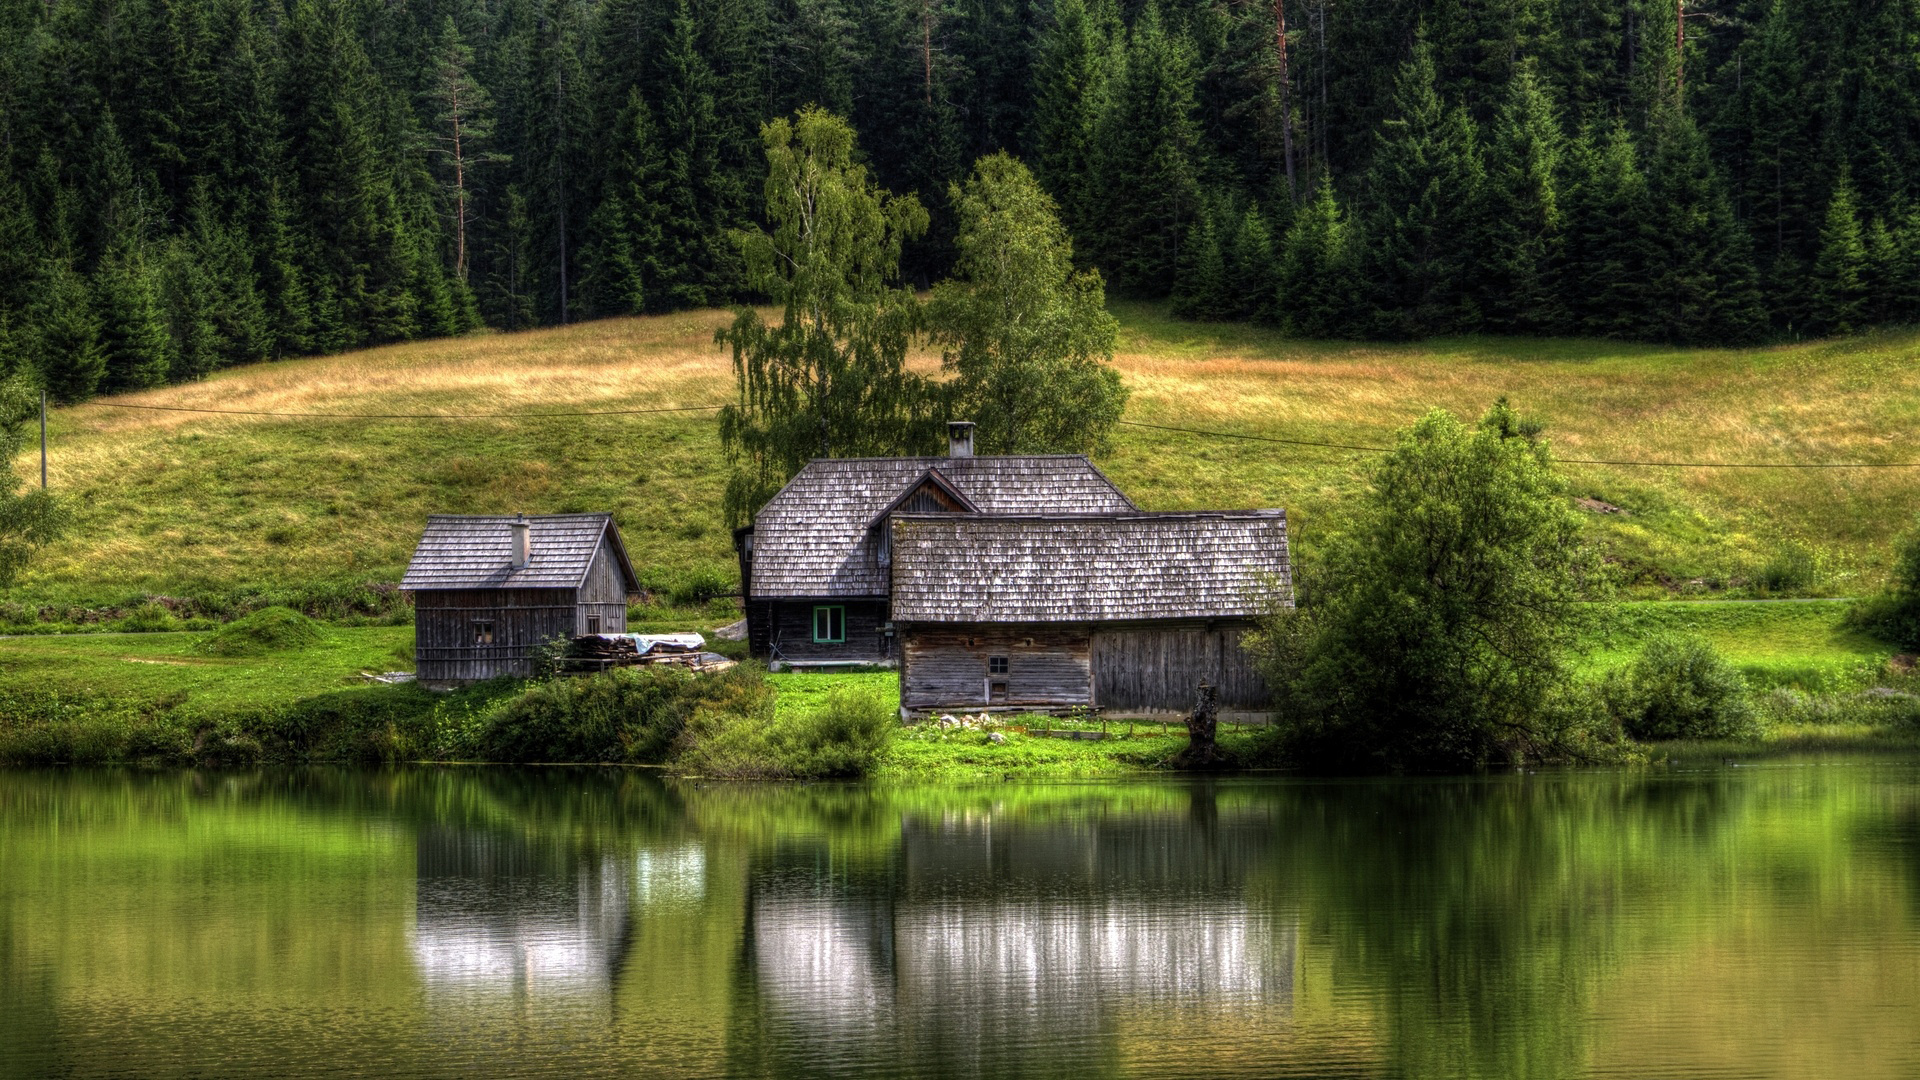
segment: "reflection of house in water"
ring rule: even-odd
[[[631,867],[615,858],[533,846],[521,838],[443,828],[425,828],[417,837],[416,920],[412,944],[415,964],[429,991],[468,996],[509,996],[516,999],[608,998],[627,945]]]
[[[752,969],[773,1042],[836,1043],[856,1060],[918,1060],[937,1071],[1003,1071],[1038,1046],[1061,1047],[1061,1033],[1096,1034],[1129,1015],[1172,1012],[1203,1018],[1269,1024],[1283,1019],[1291,1005],[1296,930],[1291,920],[1246,897],[1242,887],[1272,828],[1264,817],[1237,822],[1168,817],[1034,825],[960,821],[906,827],[895,880],[870,888],[812,889],[790,869],[763,877],[751,910]]]

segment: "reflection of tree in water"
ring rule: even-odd
[[[734,1048],[738,1070],[782,1075],[853,1072],[922,1075],[1047,1075],[1111,1071],[1117,1066],[1115,1028],[1129,1016],[1170,1013],[1190,1017],[1197,1032],[1226,1019],[1279,1027],[1292,1001],[1293,924],[1244,896],[1242,886],[1269,846],[1273,826],[1263,813],[1220,813],[1211,788],[1202,786],[1184,812],[1175,803],[1151,814],[1065,814],[1048,821],[976,812],[910,814],[901,825],[896,856],[884,866],[847,871],[799,845],[776,851],[754,869],[739,974]]]
[[[1589,1055],[1587,1013],[1595,988],[1634,943],[1623,938],[1662,928],[1622,919],[1622,912],[1650,900],[1706,902],[1698,869],[1752,792],[1751,784],[1613,774],[1306,785],[1278,789],[1277,883],[1283,893],[1294,893],[1314,937],[1329,942],[1336,979],[1351,980],[1391,1022],[1395,1072],[1410,1076],[1562,1076],[1580,1073]]]

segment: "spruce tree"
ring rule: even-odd
[[[1138,295],[1163,296],[1171,290],[1185,232],[1201,201],[1198,128],[1194,116],[1195,69],[1192,45],[1181,33],[1166,28],[1156,7],[1149,6],[1132,25],[1123,65],[1119,67],[1098,128],[1096,159],[1099,220],[1087,229],[1094,262],[1109,273],[1116,285]]]
[[[648,108],[637,87],[630,90],[607,152],[608,162],[602,197],[587,225],[588,242],[582,253],[582,307],[596,315],[638,314],[648,310],[650,289],[664,289],[671,279],[661,268],[663,193],[664,181],[660,150]]]
[[[172,342],[161,304],[159,272],[156,259],[147,245],[128,241],[102,261],[93,278],[94,301],[99,320],[105,362],[99,388],[108,392],[146,388],[163,384],[172,368]]]
[[[1226,246],[1227,279],[1235,300],[1232,317],[1267,322],[1272,320],[1276,295],[1279,289],[1278,260],[1271,229],[1265,216],[1257,205],[1249,205],[1238,217]]]
[[[1110,76],[1115,65],[1113,27],[1117,21],[1107,0],[1058,0],[1035,48],[1033,71],[1033,111],[1026,138],[1032,148],[1033,172],[1059,204],[1064,222],[1075,235],[1087,237],[1099,218],[1094,178],[1099,120],[1106,107]]]
[[[1365,181],[1367,234],[1366,271],[1373,297],[1375,332],[1390,337],[1417,337],[1459,332],[1477,327],[1476,273],[1485,235],[1481,220],[1483,176],[1472,122],[1463,109],[1445,106],[1438,95],[1431,47],[1421,35],[1395,79],[1391,115],[1380,128]]]
[[[1200,320],[1220,320],[1234,317],[1234,299],[1230,294],[1226,254],[1221,234],[1224,215],[1218,207],[1209,207],[1195,217],[1187,232],[1171,295],[1171,313],[1177,318]]]
[[[656,114],[659,143],[665,154],[660,166],[659,240],[656,255],[658,273],[649,302],[656,311],[721,303],[741,291],[742,266],[728,237],[728,230],[745,223],[747,194],[739,174],[727,169],[726,119],[719,109],[725,93],[721,80],[699,48],[698,25],[688,0],[676,0],[661,48],[660,109]]]
[[[1355,310],[1355,270],[1349,226],[1337,201],[1330,176],[1322,172],[1312,199],[1302,205],[1284,238],[1278,272],[1278,293],[1273,302],[1276,319],[1286,333],[1294,337],[1321,338],[1352,336],[1359,327],[1361,313]]]
[[[1631,136],[1617,123],[1599,129],[1588,127],[1570,148],[1567,158],[1565,200],[1565,259],[1556,280],[1558,293],[1571,310],[1563,332],[1632,339],[1644,333],[1646,310],[1654,302],[1647,294],[1648,278],[1658,253],[1648,234],[1650,213],[1648,189]]]
[[[1846,335],[1866,327],[1868,315],[1868,252],[1857,213],[1856,198],[1848,171],[1841,169],[1830,196],[1819,238],[1819,252],[1812,268],[1807,330],[1815,334]]]
[[[1763,334],[1766,322],[1750,254],[1750,241],[1735,219],[1721,179],[1709,158],[1705,139],[1689,117],[1677,110],[1665,112],[1657,121],[1647,171],[1647,237],[1653,254],[1646,285],[1639,334],[1682,344],[1726,345],[1754,341]]]
[[[1487,152],[1486,258],[1483,294],[1485,315],[1491,328],[1512,333],[1549,333],[1564,321],[1563,307],[1553,281],[1563,242],[1559,184],[1565,141],[1547,89],[1528,65],[1517,70],[1494,122]]]
[[[106,354],[102,339],[102,329],[84,278],[63,258],[48,258],[43,266],[37,289],[38,299],[29,314],[26,340],[42,383],[57,402],[70,403],[86,400],[98,390],[106,368]]]

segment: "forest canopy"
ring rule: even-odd
[[[975,163],[1003,150],[1027,165],[1059,209],[1078,269],[1097,268],[1121,295],[1170,298],[1184,317],[1263,320],[1307,336],[1408,337],[1483,331],[1726,343],[1838,333],[1915,320],[1920,294],[1920,0],[1855,5],[1825,0],[1532,0],[1528,3],[1052,0],[0,0],[0,363],[35,376],[61,400],[196,378],[235,363],[492,327],[506,329],[764,298],[733,235],[765,226],[763,124],[813,104],[851,123],[871,182],[922,204],[929,226],[901,247],[900,282],[924,289],[953,272]]]

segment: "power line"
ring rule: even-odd
[[[1920,468],[1920,462],[1814,463],[1728,463],[1562,458],[1556,457],[1556,463],[1629,467],[1766,469],[1851,469],[1874,468]],[[1306,447],[1381,453],[1392,452],[1390,447],[1288,439],[1268,436],[1206,430],[1122,420],[1122,425],[1217,438],[1234,439]]]
[[[726,407],[720,405],[532,413],[522,412],[478,413],[362,413],[294,412],[213,409],[93,401],[76,404],[112,408],[214,415],[336,419],[516,419],[638,415],[717,410]]]

